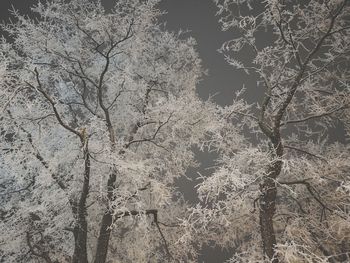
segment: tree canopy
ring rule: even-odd
[[[107,12],[99,1],[71,0],[53,0],[37,4],[32,10],[34,15],[30,17],[14,12],[14,22],[2,26],[10,39],[1,39],[0,60],[0,190],[0,262],[72,262],[76,263],[135,262],[195,262],[204,245],[223,247],[233,252],[229,263],[349,262],[350,258],[350,144],[350,2],[346,0],[311,0],[298,2],[286,0],[214,0],[222,30],[232,32],[232,38],[223,44],[219,51],[232,69],[257,80],[256,87],[248,86],[240,90],[232,84],[235,95],[231,105],[223,106],[198,98],[196,88],[204,73],[195,40],[180,33],[169,33],[156,19],[163,13],[156,8],[160,0],[118,0],[113,10]],[[194,149],[215,153],[217,159],[208,176],[199,176],[196,188],[199,203],[188,203],[175,181],[185,176],[188,168],[198,166]],[[261,93],[261,100],[252,102],[244,91],[257,87]]]
[[[322,1],[293,1],[215,0],[223,30],[232,30],[234,38],[224,43],[220,51],[226,60],[234,69],[257,79],[257,87],[263,91],[261,100],[249,105],[243,89],[229,106],[223,109],[222,119],[235,126],[250,143],[236,142],[229,147],[220,145],[214,147],[220,154],[217,170],[199,185],[199,194],[208,204],[206,210],[196,209],[193,214],[194,218],[202,218],[204,225],[215,223],[214,232],[220,234],[212,239],[222,245],[234,248],[236,254],[229,262],[348,262],[350,250],[349,221],[349,181],[350,151],[348,142],[350,129],[350,67],[349,63],[350,55],[350,2],[346,0]],[[335,126],[338,132],[336,136],[330,132]]]
[[[194,157],[191,147],[204,133],[199,120],[206,118],[207,112],[203,111],[203,102],[197,98],[195,88],[202,73],[201,62],[195,50],[195,40],[161,30],[156,19],[160,13],[155,6],[159,1],[118,1],[111,13],[105,11],[100,2],[78,0],[68,1],[57,1],[38,3],[33,9],[37,19],[15,13],[16,22],[3,27],[13,40],[9,42],[3,39],[1,45],[1,186],[4,190],[1,196],[1,261],[12,262],[28,262],[32,260],[47,262],[105,262],[109,259],[119,262],[160,262],[178,260],[186,261],[195,258],[196,252],[190,243],[185,244],[177,241],[184,235],[180,220],[187,215],[186,203],[173,183],[175,179],[184,175],[187,168],[195,164]]]

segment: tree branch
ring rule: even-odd
[[[293,120],[289,120],[283,123],[281,123],[281,126],[291,124],[299,123],[308,121],[313,119],[325,117],[331,115],[336,112],[349,108],[349,106],[344,106],[344,105],[340,107],[332,110],[331,111],[320,114],[314,115],[309,116],[301,119]]]
[[[277,129],[280,127],[280,123],[286,109],[294,96],[295,93],[300,83],[308,65],[313,56],[320,50],[325,40],[329,35],[332,29],[337,18],[345,6],[347,0],[344,0],[342,4],[335,14],[331,19],[330,24],[326,32],[318,41],[316,45],[313,50],[309,53],[295,78],[293,83],[286,97],[278,111],[275,117],[275,123],[274,128]]]
[[[23,188],[11,191],[4,193],[0,193],[0,196],[13,194],[16,193],[20,193],[20,192],[29,190],[29,188],[35,184],[35,177],[33,177],[30,181],[28,185]]]
[[[163,146],[159,145],[153,141],[155,140],[157,135],[163,126],[165,126],[170,120],[173,114],[174,113],[171,113],[167,120],[159,125],[155,132],[154,133],[152,137],[148,138],[139,139],[133,140],[129,142],[125,145],[125,148],[129,148],[132,144],[136,143],[145,142],[149,142],[155,144],[155,145],[164,149],[166,149]]]
[[[123,217],[130,216],[135,216],[143,214],[148,215],[153,215],[153,222],[156,226],[163,241],[165,249],[167,254],[170,259],[173,259],[173,257],[170,252],[169,249],[167,242],[163,233],[159,225],[158,218],[158,210],[156,209],[151,209],[143,211],[138,211],[134,210],[123,212],[116,216],[115,220],[119,219]]]
[[[33,142],[33,139],[32,134],[22,127],[23,126],[18,125],[16,121],[14,119],[14,122],[20,129],[22,131],[27,135],[27,139],[35,153],[32,154],[36,157],[36,158],[44,167],[44,168],[48,170],[51,174],[52,179],[54,180],[61,189],[61,190],[65,191],[66,189],[66,187],[63,182],[59,180],[57,175],[51,171],[51,170],[48,163],[35,146]],[[13,117],[10,111],[8,109],[7,112],[9,115],[12,120],[13,118]]]
[[[28,82],[25,83],[35,90],[37,90],[44,96],[47,101],[51,106],[58,121],[61,126],[68,131],[76,135],[80,138],[81,142],[83,140],[82,135],[77,131],[64,122],[58,111],[56,107],[56,102],[54,102],[52,98],[44,91],[39,77],[39,74],[36,68],[34,70],[38,86],[37,87],[37,88]]]
[[[327,210],[331,212],[334,210],[330,209],[327,205],[326,206],[323,202],[315,193],[317,193],[317,192],[313,186],[307,181],[311,179],[305,179],[303,180],[289,181],[280,181],[277,183],[284,185],[304,185],[314,199],[320,204],[322,208]]]
[[[321,160],[327,163],[329,162],[324,158],[320,156],[314,154],[302,149],[292,146],[288,145],[284,145],[284,147],[289,149],[297,151],[307,155],[311,155],[310,156]]]

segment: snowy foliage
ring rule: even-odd
[[[196,253],[192,242],[186,244],[178,241],[185,233],[185,228],[181,226],[181,218],[187,217],[186,203],[174,186],[174,180],[184,175],[187,168],[196,164],[190,147],[204,136],[204,128],[210,117],[210,110],[204,111],[204,103],[197,98],[195,89],[202,72],[200,61],[194,49],[195,43],[193,39],[180,39],[178,35],[163,31],[157,24],[156,18],[161,14],[155,7],[158,1],[118,0],[112,13],[105,12],[100,2],[79,0],[68,1],[56,0],[51,2],[41,2],[31,10],[38,16],[37,20],[15,13],[16,22],[4,27],[14,41],[10,43],[2,39],[0,68],[1,82],[1,150],[0,163],[1,167],[0,262],[101,262],[148,262],[195,261]]]
[[[214,0],[218,8],[218,15],[223,30],[232,32],[235,38],[224,43],[220,51],[233,68],[258,79],[257,84],[261,91],[261,100],[250,106],[242,96],[235,98],[232,105],[221,109],[222,125],[212,132],[213,143],[206,143],[213,150],[218,151],[220,156],[215,172],[200,183],[197,188],[203,204],[193,209],[188,226],[194,232],[203,234],[207,243],[214,242],[220,246],[234,248],[235,254],[228,262],[350,262],[350,212],[349,208],[350,152],[349,144],[350,128],[350,2],[346,0],[279,1],[275,0],[258,1],[250,0]],[[228,126],[234,126],[237,133],[225,134],[225,130],[233,129]],[[216,143],[221,136],[222,143]]]

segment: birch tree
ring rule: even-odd
[[[71,262],[78,263],[96,262],[195,262],[196,251],[192,243],[177,242],[186,233],[180,223],[187,215],[186,203],[174,185],[174,181],[185,174],[186,169],[195,163],[191,145],[198,142],[203,133],[201,126],[207,116],[202,103],[196,96],[195,87],[202,73],[200,61],[194,48],[195,40],[161,30],[156,20],[160,13],[156,8],[157,0],[140,1],[134,0],[117,1],[112,12],[106,12],[99,1],[74,0],[70,1],[56,0],[49,2],[39,2],[33,9],[36,19],[14,13],[15,22],[4,26],[12,41],[1,40],[1,137],[1,167],[0,262]]]
[[[193,209],[191,227],[204,226],[201,230],[212,230],[209,238],[221,246],[234,248],[236,254],[229,262],[346,262],[350,261],[349,181],[350,155],[348,142],[350,129],[350,66],[350,2],[346,0],[316,1],[293,1],[215,0],[223,30],[232,30],[234,38],[224,43],[220,51],[226,60],[233,68],[252,78],[257,78],[257,87],[263,95],[261,100],[249,104],[243,90],[233,99],[233,104],[222,109],[221,117],[225,127],[235,126],[245,138],[245,142],[229,135],[217,140],[223,133],[221,129],[215,132],[209,146],[220,153],[216,171],[199,185],[198,192],[206,206]],[[337,135],[330,134],[332,129],[337,131]]]

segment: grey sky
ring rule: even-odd
[[[206,99],[210,95],[215,95],[214,100],[222,105],[226,105],[231,104],[234,92],[243,87],[243,83],[255,85],[255,80],[241,72],[233,71],[231,67],[227,64],[222,55],[216,52],[226,40],[232,39],[232,32],[222,32],[216,16],[216,8],[212,0],[163,0],[159,7],[167,12],[161,20],[166,22],[168,30],[177,31],[180,29],[191,31],[188,34],[196,39],[198,46],[198,51],[203,61],[204,68],[208,70],[208,74],[203,80],[198,87],[198,92],[201,97]],[[255,97],[256,90],[249,89],[247,96],[251,97]],[[247,53],[243,55],[249,56]]]

